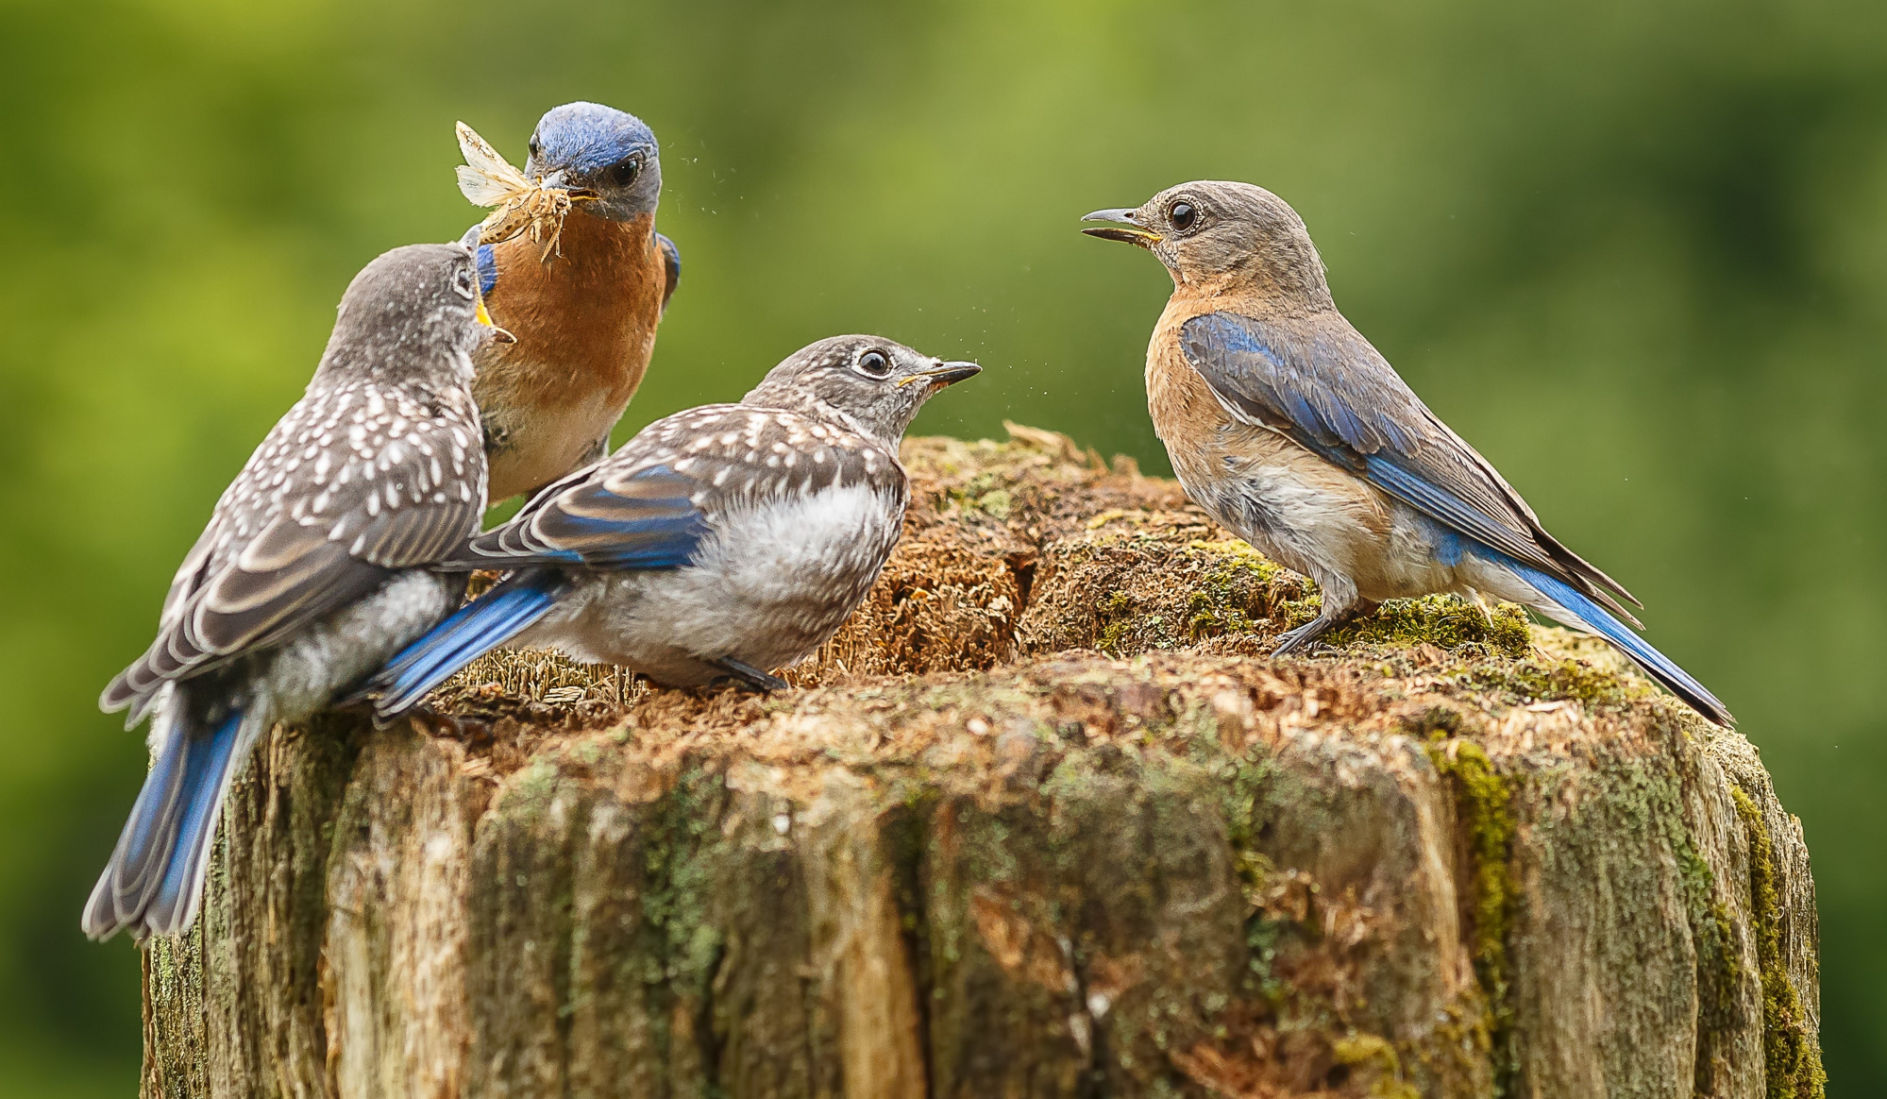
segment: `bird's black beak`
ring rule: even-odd
[[[1105,226],[1084,226],[1081,231],[1085,234],[1102,239],[1133,244],[1145,248],[1150,248],[1161,241],[1162,237],[1138,224],[1139,213],[1136,209],[1118,208],[1098,210],[1084,215],[1082,221],[1101,221],[1113,223]]]
[[[563,191],[573,203],[597,200],[601,198],[601,193],[593,189],[572,185],[569,170],[560,168],[546,173],[540,173],[534,177],[541,189]]]
[[[947,361],[933,369],[915,374],[899,383],[900,386],[920,381],[928,383],[928,389],[932,392],[947,386],[974,376],[981,372],[981,367],[976,363],[964,361]]]

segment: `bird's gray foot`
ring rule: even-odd
[[[1285,655],[1307,646],[1338,625],[1339,621],[1321,616],[1306,624],[1283,634],[1272,651],[1273,656]]]
[[[469,742],[478,740],[489,734],[490,728],[487,722],[479,719],[451,714],[421,702],[400,716],[410,722],[415,730],[431,738]],[[383,727],[400,719],[382,722],[376,718],[376,725]]]
[[[726,672],[735,682],[751,690],[764,693],[782,690],[790,686],[786,681],[751,665],[730,657],[724,657],[711,662],[715,666]]]
[[[1333,614],[1327,611],[1306,624],[1283,634],[1272,651],[1272,656],[1280,656],[1302,649],[1332,630],[1374,610],[1378,604],[1367,601],[1358,601],[1338,610]]]

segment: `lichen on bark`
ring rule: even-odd
[[[1818,1044],[1805,1018],[1800,996],[1782,958],[1779,927],[1782,915],[1776,858],[1763,811],[1744,789],[1733,787],[1730,792],[1747,835],[1751,901],[1755,916],[1756,953],[1761,976],[1765,1067],[1767,1095],[1818,1099],[1825,1094],[1826,1076],[1822,1066]]]
[[[776,696],[655,690],[626,674],[529,652],[482,659],[436,699],[453,720],[374,732],[344,715],[274,734],[233,797],[200,930],[146,951],[146,1094],[815,1096],[822,1095],[1522,1096],[1819,1094],[1813,892],[1801,839],[1742,736],[1706,727],[1596,644],[1528,624],[1518,610],[1435,599],[1390,605],[1309,658],[1269,659],[1274,636],[1315,612],[1315,589],[1211,525],[1175,488],[1047,433],[1017,428],[1009,443],[911,440],[914,501],[904,541],[854,620]]]

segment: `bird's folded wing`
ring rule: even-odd
[[[627,466],[613,459],[552,484],[537,495],[509,522],[473,539],[450,559],[447,567],[513,569],[535,566],[571,565],[604,569],[670,569],[686,564],[707,530],[706,518],[693,499],[703,485],[665,465]]]
[[[664,311],[678,286],[681,273],[681,259],[678,248],[671,239],[657,232],[655,238],[662,255],[665,280],[662,301],[662,307]]]
[[[1448,528],[1515,559],[1571,581],[1631,620],[1613,596],[1632,598],[1619,584],[1566,548],[1545,531],[1530,508],[1481,455],[1440,421],[1367,342],[1348,325],[1274,324],[1236,313],[1216,312],[1193,317],[1181,326],[1182,353],[1231,415],[1281,433],[1320,456],[1351,471]]]
[[[508,522],[474,539],[445,566],[459,569],[570,566],[618,570],[667,569],[686,566],[709,531],[711,519],[731,509],[753,508],[774,500],[863,483],[883,493],[888,504],[902,509],[908,489],[896,456],[841,428],[787,411],[742,405],[705,405],[654,422],[607,459],[545,488]]]
[[[228,496],[186,563],[168,598],[159,633],[145,654],[112,681],[100,699],[108,712],[134,703],[133,719],[141,715],[142,705],[163,683],[204,673],[243,655],[278,644],[317,619],[371,592],[400,568],[432,564],[460,547],[478,527],[482,490],[464,492],[444,483],[445,468],[429,454],[446,454],[451,442],[421,427],[405,432],[397,462],[383,464],[351,454],[318,483],[311,480],[313,463],[304,461],[284,470],[280,500],[304,500],[302,508],[275,508],[255,515],[253,536],[238,538],[226,509],[242,503]],[[258,486],[274,479],[275,471],[252,462],[242,478]]]

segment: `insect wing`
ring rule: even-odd
[[[474,205],[488,207],[499,205],[514,197],[518,192],[530,189],[530,183],[522,172],[510,165],[496,150],[465,123],[459,122],[456,126],[458,141],[466,163],[456,170],[461,193]]]

